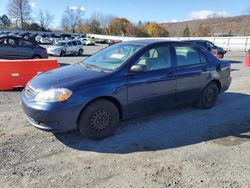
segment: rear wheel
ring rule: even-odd
[[[63,50],[60,54],[61,57],[64,57],[66,54]]]
[[[200,98],[198,103],[198,107],[205,109],[208,109],[212,107],[216,104],[219,92],[218,86],[214,82],[210,82],[203,90],[201,93]]]
[[[78,52],[78,55],[81,56],[82,56],[83,52],[83,50],[81,48]]]
[[[119,112],[116,106],[111,102],[103,99],[100,99],[93,102],[85,108],[85,109],[81,114],[79,118],[79,122],[78,126],[81,133],[81,134],[90,139],[98,140],[112,135],[116,129],[119,121]]]
[[[41,59],[41,56],[37,55],[35,55],[34,54],[33,59]]]

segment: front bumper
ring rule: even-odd
[[[228,90],[231,84],[232,80],[232,79],[230,76],[229,78],[225,78],[221,80],[221,92],[224,92]]]
[[[66,103],[68,102],[62,103],[54,103],[40,104],[33,101],[29,101],[25,96],[23,91],[21,97],[21,104],[25,114],[26,114],[26,118],[28,122],[37,128],[45,131],[54,132],[65,132],[77,129],[77,123],[78,115],[80,114],[82,107],[81,105],[75,105]]]

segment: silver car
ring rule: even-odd
[[[83,46],[80,40],[67,40],[63,41],[59,41],[56,45],[50,46],[52,47],[47,48],[47,51],[49,55],[58,56],[74,55],[78,55],[80,56],[82,55],[84,51]]]

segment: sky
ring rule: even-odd
[[[206,0],[208,1],[200,0],[122,0],[124,1],[116,0],[30,0],[30,5],[31,3],[33,13],[32,14],[33,18],[35,18],[40,9],[47,10],[55,16],[54,22],[52,25],[53,28],[59,28],[60,26],[62,14],[67,7],[78,7],[85,11],[84,17],[88,18],[95,10],[104,14],[110,14],[119,17],[124,17],[128,18],[131,22],[136,23],[140,21],[144,22],[148,21],[165,22],[171,22],[184,21],[194,19],[201,19],[216,15],[227,17],[228,16],[234,16],[241,15],[250,5],[250,0]],[[0,15],[4,14],[8,14],[7,9],[8,0],[0,0]]]

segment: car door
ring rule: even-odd
[[[168,46],[160,46],[145,51],[141,57],[140,56],[134,65],[143,65],[147,68],[143,73],[129,74],[128,77],[128,113],[131,115],[148,111],[152,111],[159,108],[172,105],[174,101],[174,97],[176,88],[176,81],[174,75],[174,70],[172,66],[172,57],[171,48]]]
[[[73,53],[76,54],[78,53],[78,45],[76,41],[72,41],[72,43],[73,47],[72,45]]]
[[[209,70],[210,68],[206,58],[202,52],[198,48],[194,48],[189,46],[176,46],[174,47],[175,51],[176,67],[176,73],[175,71],[177,83],[176,99],[175,99],[177,103],[183,103],[191,101],[197,101],[199,96],[202,89],[208,81],[210,74]]]
[[[15,38],[5,37],[4,37],[0,39],[0,58],[12,59],[16,59],[17,57],[17,50],[16,46],[17,47]]]
[[[67,42],[66,53],[68,55],[72,54],[73,52],[73,45],[71,41],[69,42]]]
[[[20,39],[18,40],[18,44],[17,53],[19,58],[24,59],[32,58],[34,54],[34,46],[32,42],[26,40]]]

